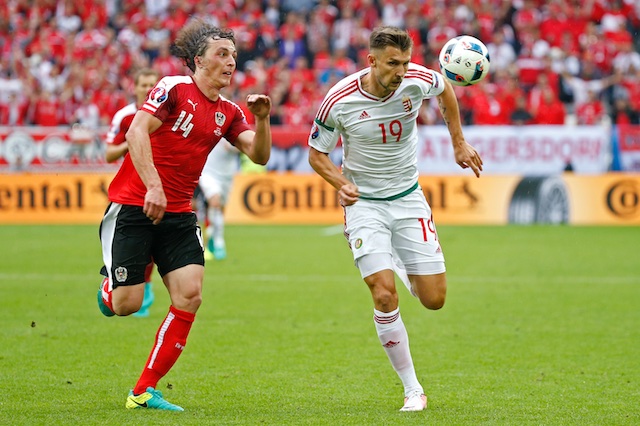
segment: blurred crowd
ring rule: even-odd
[[[225,96],[241,103],[248,93],[269,93],[274,103],[272,123],[309,126],[326,90],[341,78],[366,65],[368,37],[374,26],[392,25],[408,29],[414,41],[413,61],[438,70],[437,52],[449,38],[462,34],[474,35],[485,42],[491,55],[491,70],[487,79],[476,86],[456,88],[464,123],[482,125],[515,124],[586,124],[639,123],[640,103],[640,2],[627,0],[153,0],[4,0],[0,6],[0,125],[34,125],[49,126],[79,124],[92,129],[108,124],[116,110],[132,101],[133,74],[142,67],[154,67],[163,75],[186,74],[190,71],[168,51],[176,32],[191,18],[198,17],[235,32],[238,50],[237,73]],[[420,120],[427,125],[441,123],[436,103],[424,103]]]

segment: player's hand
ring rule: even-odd
[[[454,148],[455,159],[458,165],[464,169],[471,168],[477,177],[480,177],[480,173],[483,169],[483,162],[480,156],[477,152],[474,147],[470,145],[465,141],[464,143]]]
[[[252,114],[258,118],[264,118],[269,116],[271,108],[271,100],[269,96],[261,94],[251,94],[247,96],[247,105],[249,110]]]
[[[349,183],[342,186],[338,192],[339,199],[341,206],[349,206],[355,204],[358,200],[360,195],[358,189],[356,185],[352,183]]]
[[[148,189],[144,201],[143,211],[148,218],[152,221],[154,225],[159,224],[163,217],[167,206],[167,201],[163,188],[159,187],[157,188]]]

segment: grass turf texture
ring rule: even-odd
[[[439,312],[426,311],[399,283],[401,313],[408,329],[416,368],[429,397],[429,409],[419,413],[400,413],[402,387],[377,340],[372,321],[372,303],[339,230],[320,227],[227,227],[228,260],[207,263],[203,301],[183,356],[158,387],[169,401],[185,407],[184,413],[124,409],[127,392],[133,386],[148,355],[156,331],[168,308],[168,298],[157,274],[154,278],[156,298],[149,318],[104,318],[98,311],[95,300],[101,263],[97,226],[1,226],[0,235],[0,425],[111,424],[364,425],[407,424],[469,425],[631,425],[640,423],[640,267],[638,227],[439,227],[439,233],[447,260],[449,287],[447,305]]]

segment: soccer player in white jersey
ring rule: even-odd
[[[226,246],[224,236],[224,210],[235,173],[240,169],[240,151],[223,138],[209,154],[199,181],[199,186],[207,202],[206,214],[208,223],[206,228],[207,244],[205,250],[205,259],[211,259],[222,260],[226,258]]]
[[[394,276],[394,270],[412,293],[426,308],[436,310],[444,305],[446,293],[445,263],[430,208],[418,183],[417,154],[417,115],[423,100],[435,97],[451,136],[456,162],[463,168],[471,168],[478,178],[482,169],[482,160],[474,148],[465,141],[460,120],[458,104],[453,88],[439,73],[411,62],[412,40],[404,30],[392,27],[382,27],[374,30],[370,36],[369,67],[346,77],[329,90],[316,116],[309,138],[309,161],[314,170],[336,189],[345,211],[345,232],[357,266],[372,295],[374,307],[374,323],[380,341],[394,369],[403,383],[405,396],[402,411],[420,411],[426,408],[427,399],[415,371],[410,351],[407,332],[400,315]],[[342,171],[328,157],[341,137],[343,148]]]

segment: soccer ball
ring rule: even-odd
[[[439,63],[442,73],[447,80],[451,83],[458,86],[466,86],[476,84],[485,78],[489,71],[490,65],[490,60],[488,50],[484,43],[474,37],[467,35],[463,35],[453,38],[446,42],[439,54]]]

